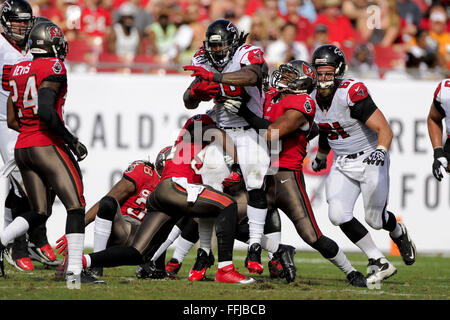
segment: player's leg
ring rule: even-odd
[[[177,273],[180,269],[185,258],[194,245],[199,239],[198,224],[193,218],[189,217],[183,217],[178,221],[176,226],[181,230],[181,234],[177,242],[172,258],[168,262],[165,268],[167,276],[170,278],[176,278]]]
[[[352,285],[365,287],[366,283],[364,276],[354,268],[336,242],[324,235],[322,233],[316,221],[309,198],[307,194],[303,174],[301,171],[279,171],[268,183],[276,184],[276,204],[288,217],[292,222],[301,238],[309,245],[321,253],[321,255],[339,268],[346,276]]]
[[[375,244],[368,231],[353,215],[354,205],[360,193],[360,189],[359,182],[349,178],[344,174],[333,164],[325,184],[327,201],[329,205],[329,219],[334,225],[339,226],[346,236],[365,253],[368,258],[376,260],[384,256]]]
[[[247,214],[248,219],[250,240],[249,241],[249,247],[245,263],[250,272],[261,274],[263,271],[263,266],[261,262],[261,239],[264,232],[264,225],[267,213],[267,204],[266,193],[264,187],[264,179],[270,164],[270,159],[267,148],[267,142],[257,134],[255,130],[252,129],[248,130],[241,130],[229,135],[233,138],[235,143],[239,161],[248,193]]]

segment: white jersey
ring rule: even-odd
[[[221,127],[241,127],[249,125],[243,117],[230,113],[223,107],[224,97],[235,97],[239,96],[244,98],[247,102],[248,108],[259,117],[263,116],[264,94],[263,89],[255,86],[236,87],[220,83],[221,97],[215,99],[216,111],[216,123]],[[240,70],[242,66],[254,64],[260,64],[264,62],[262,48],[251,45],[241,45],[236,51],[233,57],[224,68],[221,72],[226,73],[234,72]],[[199,66],[204,68],[209,71],[219,72],[210,62],[206,57],[204,50],[200,49],[193,57],[191,63],[194,66]]]
[[[31,61],[33,58],[32,54],[28,51],[29,52],[24,52],[12,45],[5,37],[1,32],[0,35],[0,74],[1,78],[0,97],[0,120],[6,120],[6,107],[7,101],[9,94],[9,74],[12,66],[22,61]]]
[[[435,91],[434,96],[434,100],[435,100],[440,103],[442,108],[445,113],[445,120],[447,137],[448,135],[450,138],[450,79],[445,79],[440,82]]]
[[[350,112],[355,103],[367,97],[369,94],[367,87],[361,81],[354,79],[343,79],[340,84],[334,95],[331,105],[327,111],[322,111],[320,107],[316,108],[315,122],[319,125],[320,130],[328,131],[328,141],[331,148],[336,156],[354,154],[362,151],[366,152],[375,149],[378,141],[378,134],[360,121],[351,117]],[[317,105],[316,89],[311,94]]]
[[[137,28],[132,28],[129,35],[126,35],[121,25],[118,23],[113,26],[116,36],[116,54],[119,55],[136,54],[140,39],[139,34]]]

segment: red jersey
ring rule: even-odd
[[[316,105],[313,99],[308,94],[293,94],[282,99],[276,102],[271,101],[280,93],[274,90],[272,90],[266,93],[264,116],[267,120],[273,122],[279,117],[284,114],[287,110],[292,109],[302,112],[305,116],[309,123],[309,128],[312,126],[316,109]],[[282,138],[282,148],[278,160],[272,163],[272,167],[279,167],[294,170],[302,170],[303,166],[303,160],[307,153],[307,146],[308,142],[307,137],[309,130],[303,131],[300,128],[290,134]]]
[[[44,80],[61,82],[62,85],[56,100],[55,108],[62,121],[63,108],[67,91],[67,72],[63,62],[57,58],[40,58],[35,60],[21,62],[12,67],[9,83],[13,105],[19,119],[20,131],[15,147],[16,149],[29,147],[54,145],[63,143],[63,139],[51,133],[44,121],[42,121],[38,115],[38,88]]]
[[[112,23],[111,15],[110,11],[100,6],[91,9],[87,7],[83,8],[81,15],[81,32],[89,36],[96,36],[101,37],[105,36],[107,29]]]
[[[203,165],[203,160],[202,151],[206,145],[206,143],[192,143],[194,142],[184,140],[183,137],[186,131],[190,132],[194,135],[194,127],[198,126],[199,130],[204,125],[210,125],[215,123],[209,116],[201,114],[203,115],[196,115],[187,120],[180,133],[173,147],[169,156],[167,157],[164,169],[161,177],[161,181],[167,178],[176,177],[183,177],[187,178],[187,182],[191,184],[202,184],[202,179],[200,174],[200,170]]]
[[[143,161],[134,161],[126,170],[123,175],[124,178],[132,182],[135,186],[135,193],[127,199],[125,203],[121,207],[121,212],[123,216],[128,216],[140,222],[142,221],[146,214],[146,202],[148,197],[155,189],[159,182],[158,176],[155,170],[148,164]]]

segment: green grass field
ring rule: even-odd
[[[31,273],[20,272],[5,262],[7,279],[0,279],[0,301],[5,300],[306,300],[450,300],[450,258],[439,256],[418,256],[416,263],[412,266],[405,266],[399,257],[388,257],[398,269],[397,274],[382,284],[381,289],[354,288],[347,284],[345,277],[336,267],[315,252],[297,252],[295,256],[297,268],[297,277],[294,282],[287,284],[284,279],[271,280],[267,270],[261,275],[255,275],[256,283],[245,286],[214,283],[214,277],[217,264],[207,271],[207,280],[195,283],[188,282],[187,275],[196,255],[193,249],[184,262],[177,280],[140,280],[133,275],[136,268],[131,266],[105,269],[103,278],[108,285],[82,285],[81,290],[68,290],[63,282],[54,280],[55,270],[46,268],[38,262],[34,262],[36,269]],[[355,267],[365,274],[367,261],[362,254],[348,253],[347,255]],[[248,274],[243,265],[245,256],[244,251],[235,251],[235,265],[243,273]],[[264,256],[263,261],[266,268],[268,259]]]

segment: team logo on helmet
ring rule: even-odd
[[[62,38],[63,36],[61,29],[56,26],[51,26],[48,31],[50,35],[50,39],[52,42],[54,38]]]
[[[11,11],[12,9],[12,8],[9,2],[7,1],[5,1],[2,6],[2,12],[4,12]]]
[[[312,68],[308,66],[305,64],[302,65],[303,71],[303,73],[309,77],[313,79],[315,79],[316,76],[315,73]]]
[[[230,22],[227,26],[227,27],[226,29],[231,32],[237,32],[237,30],[233,23]]]
[[[334,53],[341,56],[344,56],[343,52],[338,48],[337,47],[334,49]]]

